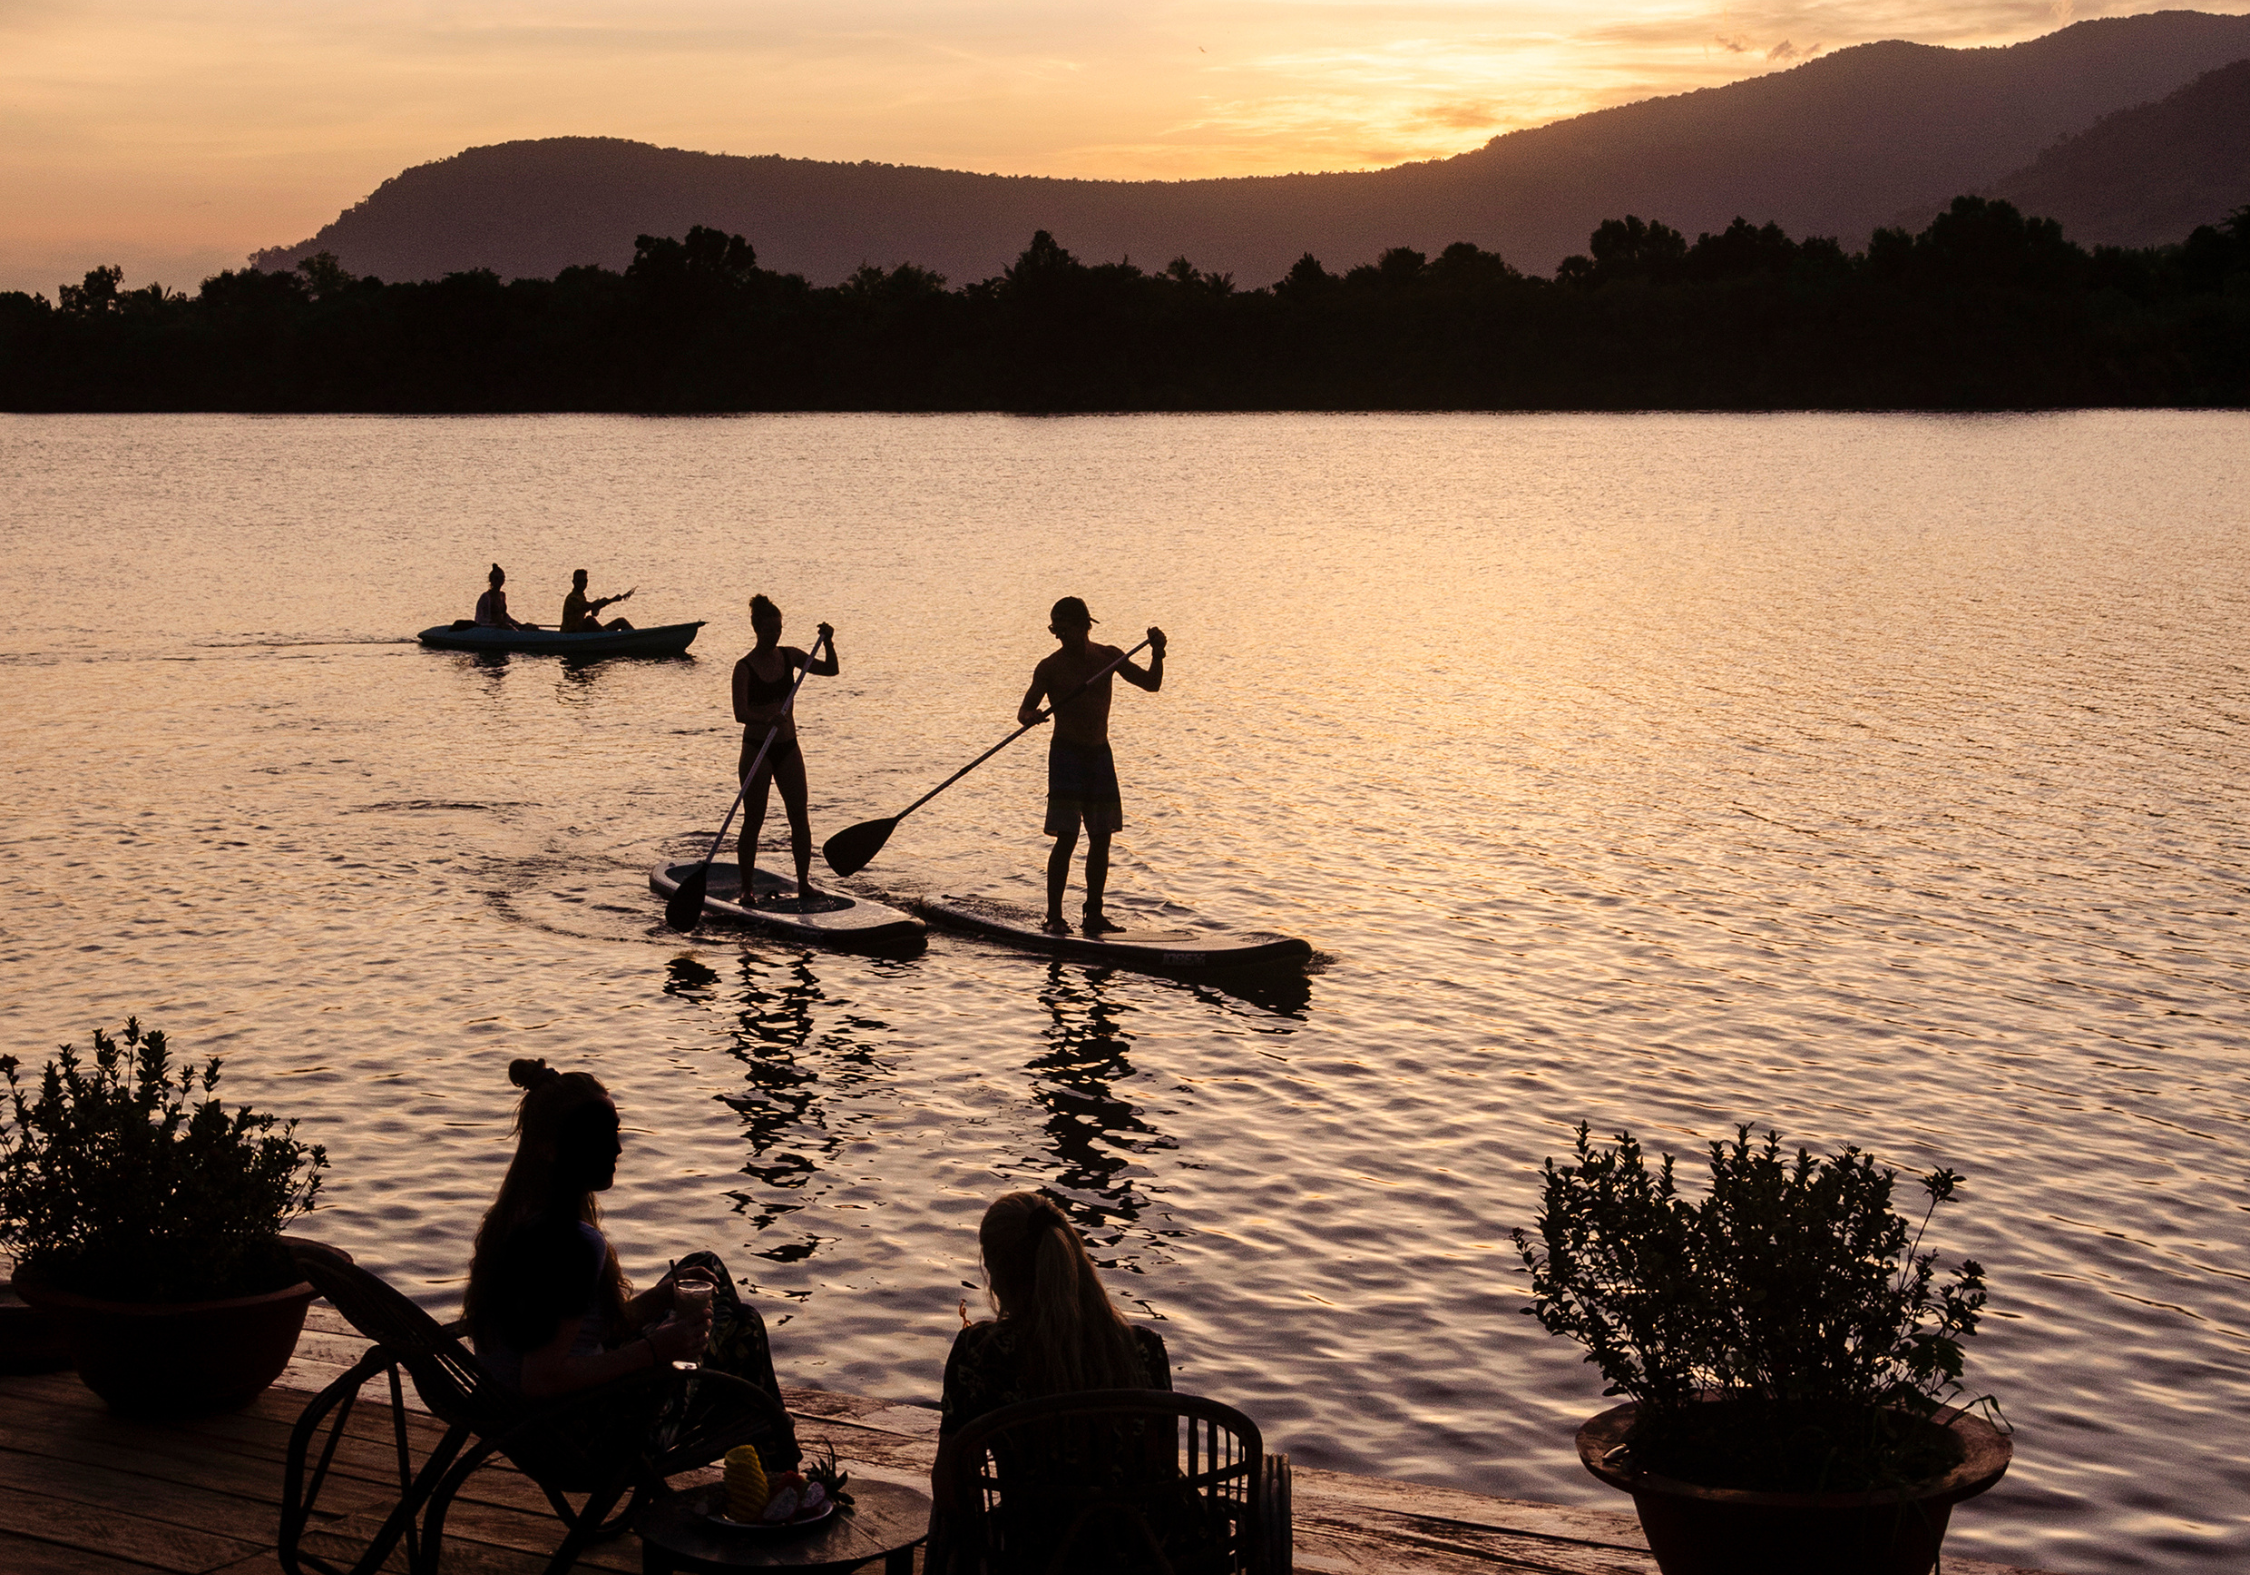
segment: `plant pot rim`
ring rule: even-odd
[[[1845,1509],[1907,1502],[1954,1504],[1983,1492],[1997,1482],[2012,1462],[2013,1440],[1975,1412],[1941,1405],[1930,1419],[1957,1432],[1965,1444],[1964,1459],[1944,1475],[1897,1487],[1853,1492],[1786,1492],[1710,1487],[1674,1477],[1606,1464],[1603,1457],[1622,1443],[1638,1415],[1638,1406],[1629,1402],[1600,1413],[1583,1424],[1575,1435],[1579,1458],[1591,1474],[1611,1486],[1635,1495],[1646,1492],[1716,1503],[1783,1508]]]
[[[184,1302],[152,1301],[124,1301],[92,1297],[64,1289],[43,1278],[18,1272],[10,1281],[11,1288],[29,1305],[61,1311],[86,1310],[127,1313],[145,1311],[169,1314],[197,1313],[244,1308],[294,1299],[310,1300],[319,1293],[309,1280],[251,1296]]]

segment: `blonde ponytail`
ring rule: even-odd
[[[1079,1236],[1053,1202],[1037,1193],[1020,1192],[1004,1195],[989,1208],[980,1227],[980,1241],[993,1297],[1002,1318],[1018,1326],[1023,1380],[1031,1395],[1117,1387],[1144,1387],[1149,1381],[1129,1326],[1115,1310]]]

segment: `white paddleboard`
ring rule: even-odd
[[[742,902],[739,865],[715,861],[710,867],[703,909],[704,919],[737,923],[821,945],[855,948],[890,948],[916,945],[925,939],[926,925],[914,915],[838,889],[819,892],[809,900],[797,897],[795,883],[763,868],[755,870],[755,900]],[[648,877],[652,891],[667,900],[696,865],[691,861],[657,866]]]
[[[1186,970],[1301,963],[1312,958],[1312,948],[1306,940],[1265,932],[1230,932],[1179,928],[1129,928],[1096,936],[1042,930],[1038,913],[983,896],[947,896],[916,904],[932,923],[1006,941],[1027,949],[1082,960],[1142,968]]]

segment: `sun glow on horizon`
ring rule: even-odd
[[[181,288],[259,248],[303,239],[400,170],[482,144],[559,135],[613,136],[696,150],[923,165],[1012,174],[1143,180],[1373,168],[1469,152],[1497,135],[1605,107],[1788,68],[1850,44],[1897,37],[1958,47],[2016,42],[2082,19],[2165,9],[2165,0],[2000,0],[1699,4],[1676,0],[1227,0],[1063,7],[1008,0],[846,0],[823,7],[693,0],[523,0],[487,7],[361,0],[310,9],[269,0],[203,0],[188,8],[89,0],[59,10],[0,0],[0,288],[45,290],[103,261]],[[2239,15],[2250,0],[2201,7]]]

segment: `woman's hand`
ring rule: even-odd
[[[695,1361],[700,1359],[706,1348],[711,1328],[710,1311],[706,1307],[696,1316],[675,1316],[646,1331],[645,1337],[661,1362]]]

